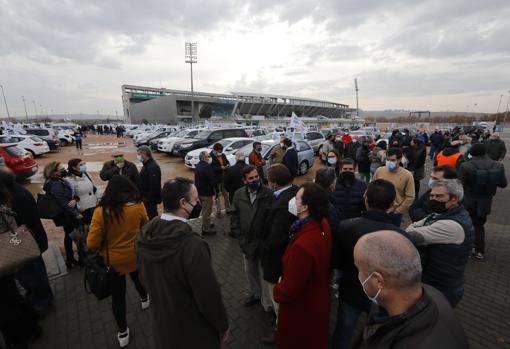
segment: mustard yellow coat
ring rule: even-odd
[[[121,221],[107,222],[106,225],[110,264],[120,274],[126,274],[137,270],[136,256],[135,251],[135,240],[143,225],[148,222],[148,217],[143,203],[129,203],[124,207]],[[103,216],[102,207],[97,207],[94,211],[87,239],[87,248],[94,250],[100,250],[100,252],[106,263],[106,245],[101,250],[101,245],[104,237],[103,224]]]

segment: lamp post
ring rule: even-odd
[[[5,107],[6,109],[9,122],[11,121],[10,115],[7,102],[6,99],[4,89],[2,85],[0,85],[1,91],[2,89],[3,101],[4,99]]]
[[[195,42],[186,42],[185,45],[185,63],[189,63],[190,65],[191,79],[191,106],[192,122],[195,122],[194,98],[193,81],[193,63],[197,63],[197,43]]]
[[[25,98],[26,97],[22,96],[21,95],[23,103],[26,116],[27,121],[28,123],[28,114],[26,104]]]
[[[501,94],[500,97],[498,105],[497,112],[498,114],[500,111],[500,107],[503,96],[503,94]]]
[[[359,117],[359,110],[358,93],[359,91],[357,78],[355,78],[354,81],[355,85],[356,99],[356,116]]]
[[[36,104],[36,101],[34,100],[32,100],[32,101],[34,108],[36,119],[38,115]]]

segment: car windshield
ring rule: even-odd
[[[192,130],[194,131],[188,131],[188,132],[185,137],[186,138],[193,138],[197,135],[198,131],[196,130]]]
[[[22,149],[16,146],[10,146],[5,148],[6,152],[10,155],[16,157],[21,157],[25,155],[25,151]]]
[[[221,144],[224,149],[232,143],[232,141],[226,140],[221,140],[212,144],[207,147],[209,149],[213,149],[214,145],[218,143]]]
[[[36,142],[44,142],[42,139],[36,136],[32,136],[31,138],[30,136],[30,139]]]

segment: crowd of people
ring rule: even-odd
[[[297,153],[290,139],[283,137],[265,160],[261,155],[261,142],[254,142],[251,154],[236,153],[236,165],[230,166],[220,143],[200,153],[193,180],[180,177],[161,183],[161,170],[148,147],[142,146],[137,149],[137,161],[142,164],[141,171],[121,153],[115,153],[100,171],[100,178],[108,184],[100,199],[83,159],[70,159],[66,168],[56,161],[46,165],[44,191],[55,199],[62,212],[53,221],[64,230],[66,267],[83,266],[88,251],[99,251],[117,273],[111,288],[112,312],[118,327],[117,339],[121,348],[129,344],[130,333],[126,315],[126,274],[130,277],[139,295],[141,309],[150,309],[156,348],[219,348],[229,340],[230,325],[219,284],[211,263],[211,251],[204,237],[218,233],[212,216],[225,213],[230,221],[230,230],[223,232],[238,241],[243,260],[248,293],[243,306],[250,307],[260,304],[264,311],[268,332],[260,342],[280,348],[431,348],[467,348],[467,338],[453,311],[464,295],[464,271],[469,258],[485,259],[485,225],[497,187],[506,188],[507,182],[502,160],[507,152],[496,133],[480,143],[463,134],[423,133],[414,136],[395,130],[388,141],[352,136],[347,132],[326,138],[319,155],[324,164],[315,174],[314,180],[298,187],[293,183],[298,171]],[[0,277],[1,329],[9,348],[27,348],[30,338],[42,335],[38,320],[52,307],[53,299],[43,260],[39,258],[16,273]],[[47,247],[46,234],[37,214],[26,215],[26,207],[32,207],[37,212],[33,197],[15,181],[11,171],[0,162],[0,206],[2,215],[13,215],[17,225],[27,225],[35,236],[42,253]],[[431,145],[429,154],[433,168],[426,190],[420,195],[420,181],[425,178],[428,141]],[[338,297],[337,319],[331,339],[328,334],[333,293]],[[201,235],[193,231],[189,220],[201,217]],[[18,292],[16,279],[26,291],[25,298]],[[29,324],[21,329],[14,325],[18,322]],[[162,202],[163,212],[157,212]]]

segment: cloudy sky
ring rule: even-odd
[[[0,0],[0,82],[4,87],[11,114],[24,115],[22,95],[26,97],[29,114],[33,114],[35,100],[39,112],[50,113],[95,113],[110,114],[121,113],[121,84],[131,84],[189,90],[189,65],[184,64],[184,41],[198,41],[199,63],[194,67],[196,91],[227,93],[233,91],[271,93],[324,99],[354,105],[355,99],[353,78],[358,77],[360,88],[360,107],[367,110],[400,108],[415,109],[495,112],[502,93],[501,109],[505,109],[510,88],[510,2],[506,0],[439,0],[425,1],[387,0],[146,0],[142,1],[66,0]],[[0,116],[5,115],[5,108],[0,103]]]

